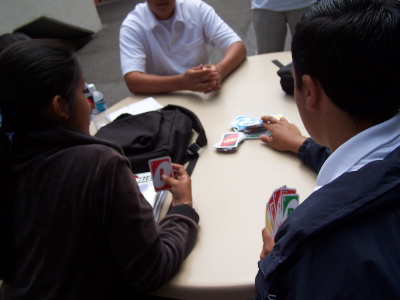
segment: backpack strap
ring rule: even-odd
[[[174,105],[168,105],[163,108],[163,110],[178,110],[185,114],[192,120],[193,128],[197,133],[198,135],[195,142],[188,147],[186,151],[186,161],[189,163],[186,169],[189,175],[191,175],[193,171],[199,157],[198,151],[203,147],[207,145],[207,140],[204,128],[196,114],[186,108],[180,106]]]
[[[272,61],[275,65],[279,67],[279,69],[277,73],[280,78],[280,83],[283,91],[288,94],[293,95],[294,93],[294,80],[292,72],[293,61],[285,66],[280,61],[276,60],[272,60]]]
[[[280,62],[281,61],[276,60],[272,60],[273,63],[281,69],[285,66]]]

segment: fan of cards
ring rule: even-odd
[[[269,200],[266,206],[266,228],[272,236],[274,236],[282,224],[293,211],[298,207],[299,203],[299,196],[296,192],[296,189],[288,188],[285,185],[274,191]]]

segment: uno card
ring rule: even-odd
[[[238,121],[236,127],[240,130],[244,130],[249,129],[262,127],[263,122],[260,118],[252,117],[253,118],[243,119]]]
[[[219,148],[236,148],[239,142],[239,133],[224,133],[222,137],[222,139],[220,143]]]
[[[240,115],[238,116],[231,122],[229,126],[232,128],[237,128],[238,121],[239,122],[245,120],[249,120],[253,118],[253,116],[245,115]]]
[[[231,128],[235,128],[239,131],[254,129],[263,127],[263,122],[259,117],[255,117],[246,115],[239,115],[241,116],[237,116],[229,125]]]
[[[273,116],[273,117],[279,120],[284,117],[283,116],[282,114],[276,114],[271,116]]]
[[[286,195],[283,195],[283,202],[282,200],[283,208],[283,220],[286,220],[287,216],[288,218],[292,212],[298,207],[299,203],[299,195],[297,194],[290,194]]]
[[[227,133],[223,133],[221,140],[212,147],[216,148],[217,152],[231,153],[236,151],[237,150],[239,145],[245,138],[244,134],[241,132],[231,132]]]
[[[167,184],[162,180],[161,176],[164,174],[168,176],[173,176],[173,172],[171,162],[171,158],[169,157],[163,157],[155,159],[149,160],[149,165],[150,171],[152,175],[154,188],[156,192],[169,189],[171,188],[171,186]]]
[[[266,228],[271,235],[274,236],[273,227],[271,216],[269,212],[268,208],[267,206],[266,217]]]
[[[276,227],[274,226],[275,220],[275,210],[273,201],[269,201],[267,204],[266,209],[266,227],[270,234],[273,236],[275,235],[274,228]]]
[[[250,131],[246,130],[244,131],[240,131],[241,132],[244,134],[246,140],[247,139],[258,139],[260,135],[265,135],[270,136],[272,135],[271,132],[264,128],[259,128]],[[239,132],[239,131],[237,128],[233,128],[233,129],[235,132]]]

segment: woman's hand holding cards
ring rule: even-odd
[[[173,196],[172,202],[172,206],[181,205],[185,204],[191,206],[192,206],[192,198],[191,179],[184,167],[181,165],[172,163],[174,177],[172,177],[165,175],[162,176],[162,180],[166,183],[171,186],[170,190]]]
[[[282,151],[289,151],[297,154],[299,149],[306,139],[306,137],[302,136],[299,130],[295,124],[289,123],[287,119],[283,117],[279,119],[279,120],[272,116],[265,116],[261,118],[264,123],[264,127],[271,132],[271,136],[263,135],[259,137],[260,140],[269,146],[277,150]]]

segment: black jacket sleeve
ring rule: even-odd
[[[320,145],[310,138],[308,138],[303,144],[300,148],[298,152],[298,158],[304,163],[318,173],[326,160],[331,154],[331,150],[328,148]]]

